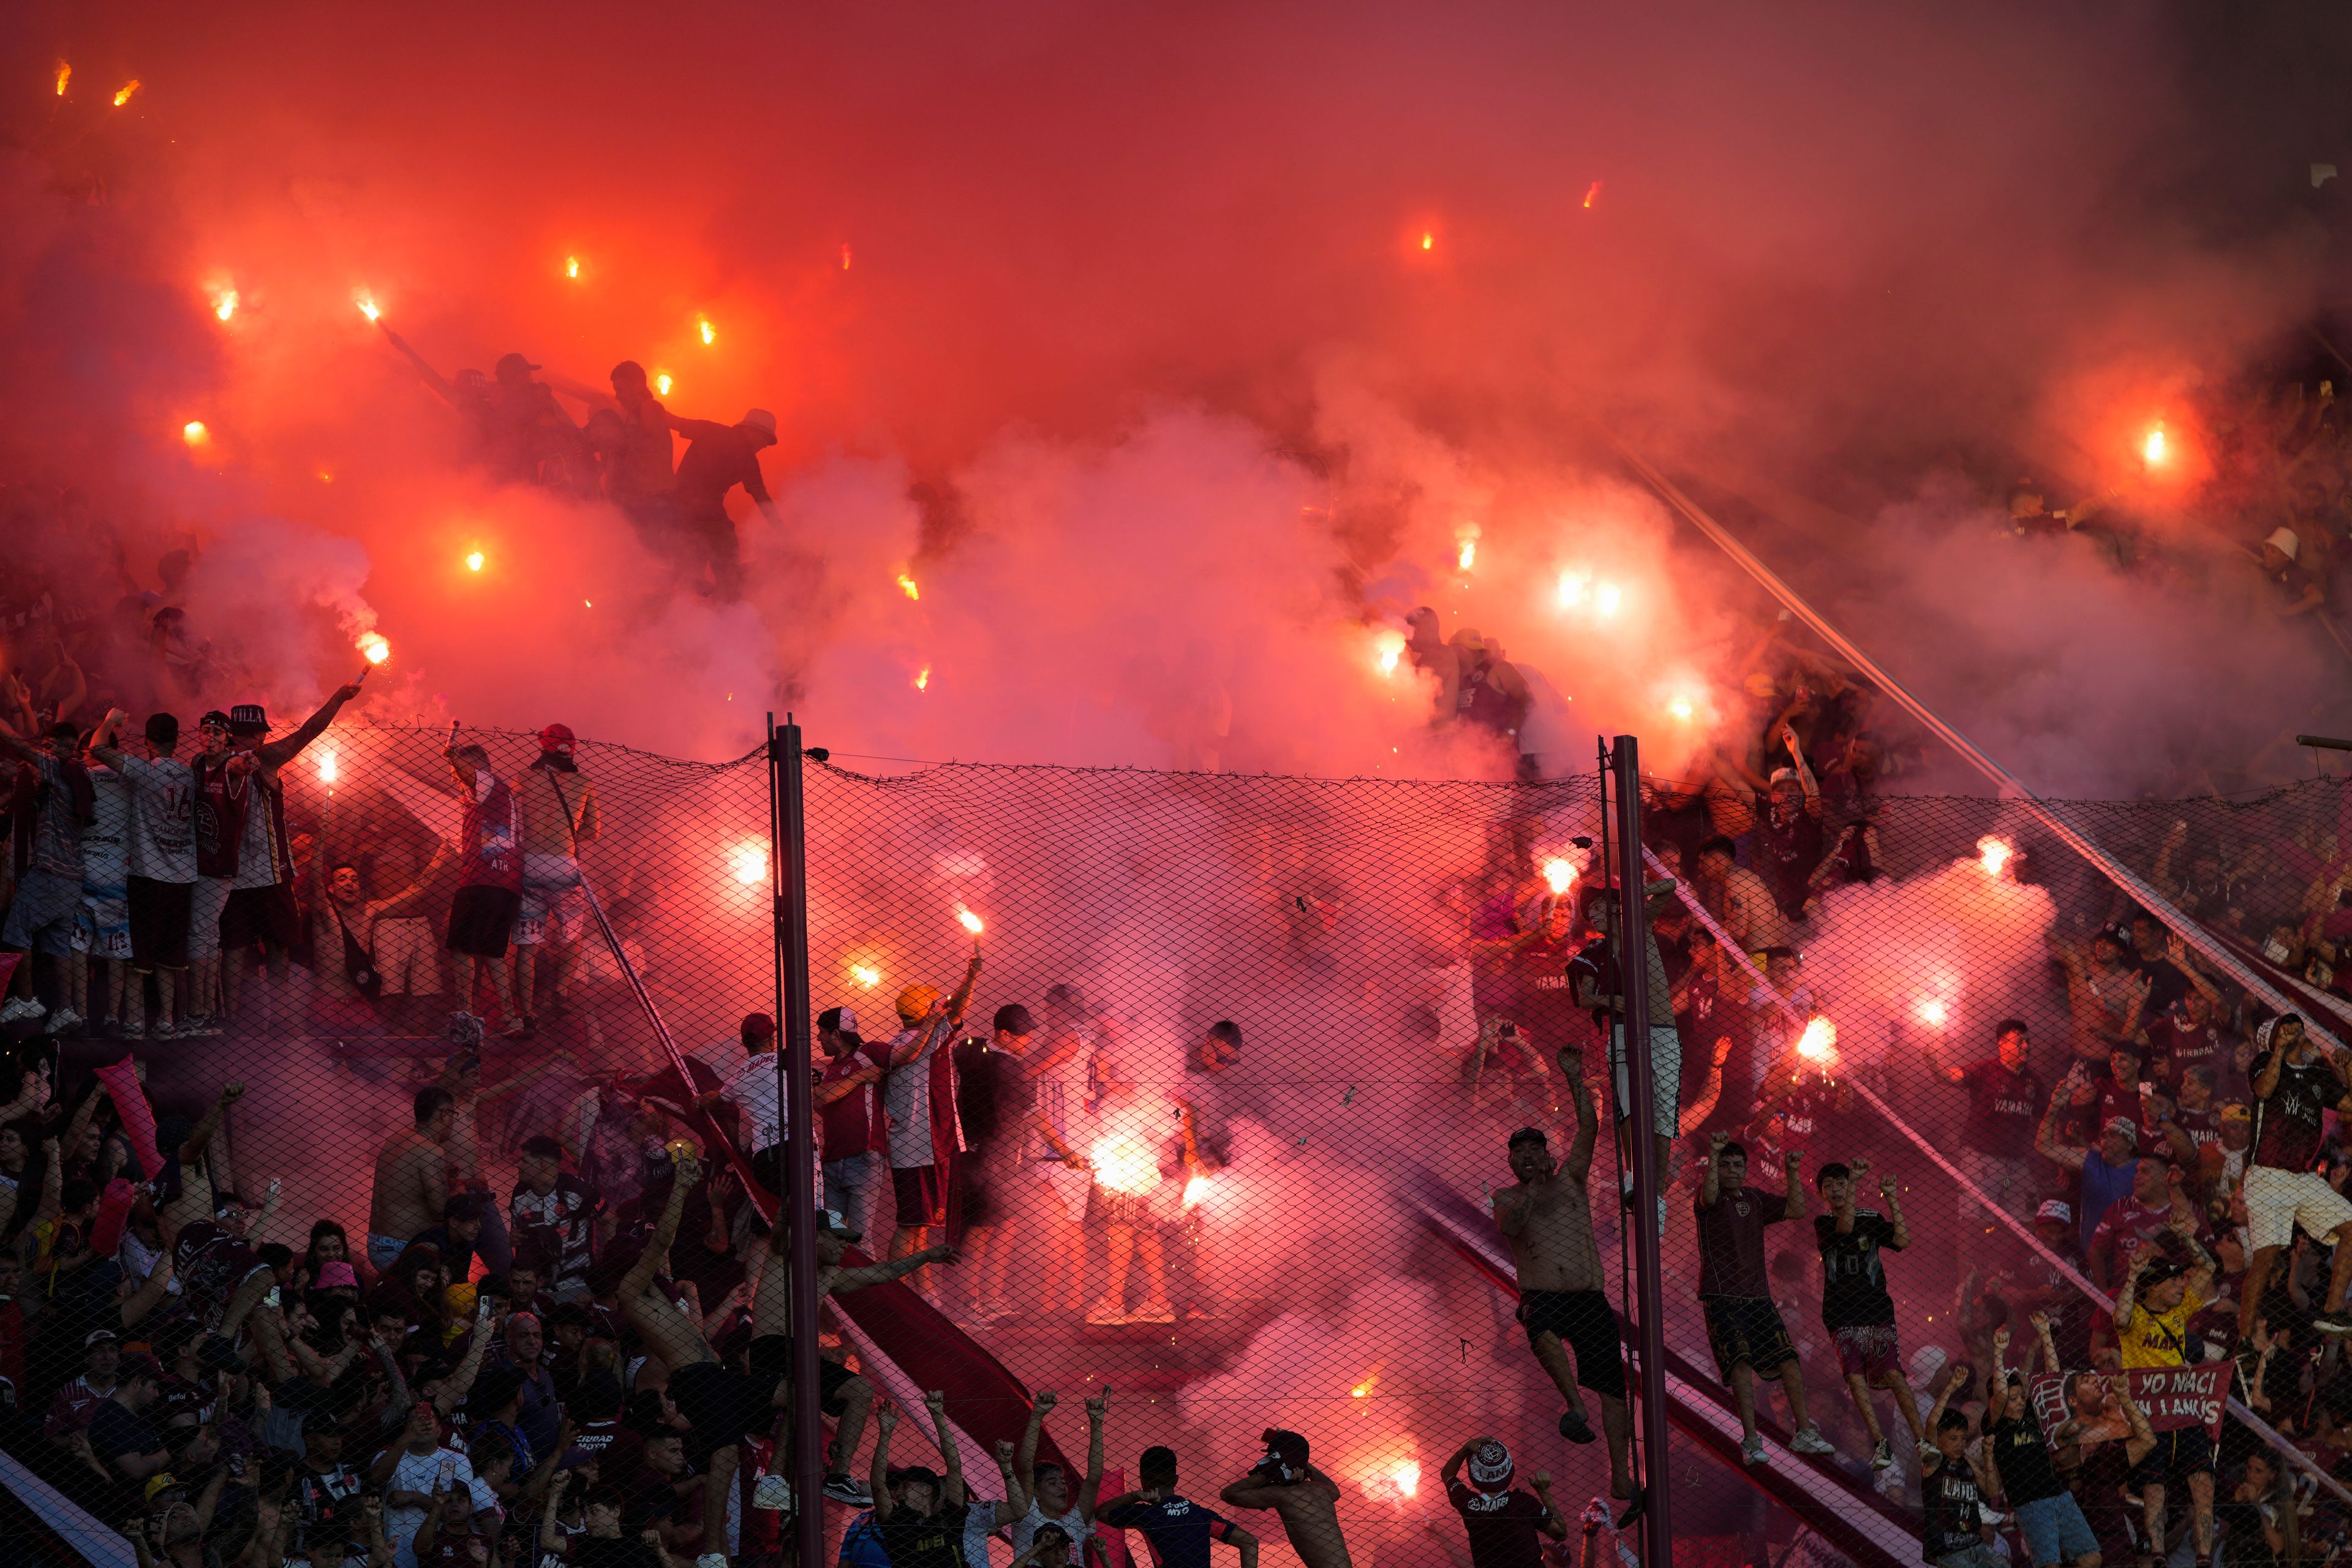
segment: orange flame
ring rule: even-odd
[[[1668,711],[1679,721],[1687,721],[1694,717],[1695,706],[1690,698],[1678,696],[1668,703]]]
[[[1433,232],[1425,231],[1421,237],[1421,248],[1425,251],[1430,251],[1433,249]]]
[[[1622,591],[1614,584],[1603,584],[1597,589],[1595,596],[1595,608],[1597,613],[1603,617],[1612,616],[1618,613],[1622,600]]]
[[[468,552],[464,559],[465,563],[469,571],[478,573],[483,569],[486,558],[482,551],[477,549]]]
[[[360,312],[370,321],[373,322],[379,319],[380,311],[376,304],[368,296],[360,296],[355,302]]]
[[[1986,836],[1979,840],[1977,846],[1979,860],[1987,875],[1998,879],[2001,877],[2014,854],[2013,847],[2006,840],[1991,836]]]
[[[378,634],[371,632],[362,636],[357,641],[357,647],[371,666],[381,665],[388,659],[390,653],[389,642]]]
[[[184,425],[182,433],[184,441],[191,447],[201,445],[208,441],[210,437],[207,428],[202,421],[190,421]]]
[[[1457,558],[1457,563],[1459,570],[1467,571],[1473,568],[1476,552],[1476,542],[1474,538],[1462,541]]]
[[[1406,645],[1403,634],[1392,627],[1380,629],[1374,636],[1374,660],[1383,677],[1393,677],[1400,664]]]
[[[732,851],[730,858],[730,869],[736,881],[746,886],[757,884],[766,878],[768,869],[768,855],[764,847],[754,844],[746,844]]]
[[[654,383],[657,394],[666,396],[669,394],[673,384],[672,376],[667,372],[660,372],[654,376]]]
[[[1937,998],[1928,998],[1918,1004],[1917,1012],[1922,1020],[1939,1028],[1948,1021],[1948,1007],[1945,1002]]]
[[[931,672],[929,666],[926,665],[920,668],[913,683],[917,690],[923,691],[927,689]]]
[[[1181,1207],[1191,1209],[1205,1200],[1213,1185],[1211,1178],[1205,1174],[1195,1174],[1188,1180],[1181,1197]]]
[[[124,106],[140,89],[142,84],[137,79],[133,79],[114,95],[112,100],[113,106],[119,108]]]
[[[1583,208],[1590,209],[1594,206],[1602,187],[1602,181],[1595,180],[1590,185],[1581,204]]]
[[[1097,1140],[1088,1151],[1096,1179],[1107,1191],[1128,1195],[1141,1194],[1157,1185],[1160,1178],[1156,1158],[1150,1150],[1135,1138],[1123,1133],[1111,1133]]]
[[[902,592],[911,600],[919,600],[919,584],[911,576],[902,573],[897,576],[896,581]]]
[[[2165,461],[2167,454],[2166,434],[2160,425],[2149,430],[2143,442],[2143,453],[2145,460],[2150,466],[2159,465]]]
[[[333,751],[322,752],[318,764],[318,778],[322,784],[334,785],[339,780],[338,756]]]
[[[1575,572],[1564,572],[1559,579],[1558,590],[1559,601],[1562,608],[1572,608],[1581,603],[1589,581],[1585,574]]]
[[[580,276],[581,270],[581,264],[576,256],[566,258],[566,277],[576,280]]]
[[[70,64],[61,61],[58,68],[55,80],[56,95],[61,97],[66,95],[72,70]]]
[[[708,318],[701,318],[698,323],[698,329],[701,341],[707,346],[715,343],[715,331],[712,324]]]
[[[840,266],[843,270],[850,270],[852,264],[852,251],[849,244],[844,243],[840,249]]]
[[[1804,1059],[1826,1065],[1836,1060],[1835,1044],[1837,1037],[1835,1026],[1825,1017],[1817,1016],[1809,1021],[1800,1037],[1796,1048],[1798,1055]]]
[[[1553,858],[1545,861],[1542,868],[1542,875],[1552,894],[1557,895],[1566,892],[1576,879],[1577,869],[1573,862],[1564,858]]]
[[[870,989],[878,984],[882,977],[879,968],[867,964],[856,963],[850,966],[851,977],[863,988]]]
[[[984,930],[982,919],[968,908],[960,908],[957,916],[959,922],[967,932],[977,935]]]
[[[225,322],[231,319],[236,310],[239,301],[239,296],[236,290],[230,289],[222,291],[215,299],[215,312],[218,320]]]

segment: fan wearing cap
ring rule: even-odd
[[[2102,1129],[2096,1147],[2059,1142],[2056,1131],[2067,1100],[2063,1094],[2052,1095],[2034,1141],[2037,1152],[2058,1165],[2081,1172],[2081,1209],[2076,1217],[2081,1246],[2087,1258],[2097,1226],[2108,1209],[2133,1189],[2138,1160],[2137,1122],[2128,1115],[2116,1117]]]
[[[680,458],[674,480],[677,521],[696,587],[707,567],[711,580],[706,591],[724,599],[738,596],[741,584],[741,562],[736,529],[726,509],[726,494],[739,485],[772,526],[777,519],[759,467],[758,453],[777,442],[776,417],[767,410],[753,407],[733,426],[670,416],[669,426],[690,442]]]
[[[1335,1510],[1340,1489],[1334,1480],[1310,1465],[1308,1439],[1295,1431],[1267,1428],[1263,1434],[1265,1453],[1250,1473],[1223,1488],[1220,1500],[1234,1508],[1272,1510],[1284,1525],[1286,1540],[1305,1568],[1350,1568],[1351,1559]]]
[[[719,1088],[698,1094],[696,1103],[706,1110],[715,1110],[722,1103],[732,1106],[740,1118],[739,1146],[749,1154],[754,1171],[780,1170],[775,1152],[782,1142],[786,1131],[781,1092],[777,1025],[764,1011],[745,1015],[739,1029],[744,1056]]]
[[[2300,561],[2305,545],[2295,529],[2283,525],[2273,530],[2262,544],[2260,553],[2263,574],[2278,591],[2277,615],[2283,619],[2307,616],[2326,608],[2326,596],[2318,575]]]
[[[1448,1500],[1463,1521],[1467,1533],[1472,1568],[1542,1568],[1541,1537],[1565,1541],[1568,1528],[1551,1500],[1549,1476],[1538,1470],[1529,1478],[1534,1495],[1512,1486],[1516,1465],[1507,1447],[1497,1438],[1481,1436],[1465,1442],[1448,1460],[1441,1472]],[[1461,1478],[1466,1463],[1470,1482]]]
[[[789,1267],[789,1225],[775,1226],[760,1254],[746,1376],[722,1364],[699,1329],[661,1284],[688,1194],[703,1178],[702,1165],[690,1156],[679,1158],[656,1231],[614,1290],[650,1356],[668,1367],[667,1387],[712,1461],[706,1501],[706,1532],[714,1540],[721,1529],[739,1439],[764,1436],[790,1404],[793,1323]],[[827,1496],[865,1507],[870,1500],[848,1472],[873,1395],[871,1384],[824,1360],[818,1395],[826,1413],[839,1417],[837,1436],[828,1453]],[[862,1238],[827,1210],[816,1215],[817,1299],[897,1279],[934,1260],[954,1260],[954,1250],[940,1246],[880,1263],[845,1267],[846,1244]]]
[[[270,742],[266,713],[259,704],[237,704],[230,710],[228,763],[215,767],[201,757],[192,769],[196,797],[200,871],[204,870],[204,817],[208,806],[223,813],[219,841],[234,841],[228,895],[220,913],[220,941],[225,952],[239,952],[257,944],[262,948],[273,984],[282,986],[287,980],[291,951],[301,942],[300,920],[294,895],[296,862],[286,825],[282,770],[323,733],[344,706],[360,695],[362,688],[354,682],[341,687],[291,732]],[[223,969],[224,1000],[233,1013],[243,965],[228,964]],[[223,773],[240,764],[247,774],[241,789]],[[235,833],[228,832],[227,815],[236,817]]]
[[[887,1127],[887,1152],[895,1200],[895,1228],[888,1256],[900,1258],[925,1246],[930,1229],[947,1223],[947,1176],[961,1142],[954,1102],[952,1056],[946,1048],[962,1018],[982,962],[976,938],[966,974],[954,994],[942,1000],[935,987],[919,984],[904,988],[895,1002],[902,1030],[888,1044],[888,1068],[881,1094]]]
[[[2184,1268],[2145,1242],[2136,1248],[2112,1311],[2120,1362],[2125,1370],[2183,1366],[2189,1319],[2213,1298],[2215,1262],[2186,1225],[2175,1229],[2193,1260]],[[2132,1470],[2126,1488],[2140,1496],[2150,1541],[2168,1541],[2165,1522],[2167,1500],[2185,1482],[2190,1495],[2198,1562],[2211,1562],[2214,1541],[2213,1512],[2214,1462],[2210,1438],[2202,1426],[2158,1433],[2156,1447]]]
[[[500,478],[518,483],[560,485],[574,467],[581,444],[580,429],[562,409],[551,386],[534,380],[532,374],[543,368],[518,353],[508,353],[496,361],[487,403],[488,457],[494,472]]]
[[[514,935],[514,991],[528,1024],[541,1008],[539,987],[545,982],[547,1012],[563,1012],[580,942],[585,933],[588,915],[585,886],[577,857],[581,847],[596,841],[601,826],[594,784],[575,761],[576,738],[570,726],[551,722],[540,732],[541,752],[514,786],[520,817],[522,862],[521,903]]]

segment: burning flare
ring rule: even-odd
[[[1552,858],[1545,861],[1542,868],[1542,875],[1551,893],[1557,895],[1566,892],[1576,879],[1577,869],[1573,862],[1564,858]]]
[[[1977,845],[1979,861],[1988,876],[1997,879],[2002,877],[2008,865],[2014,854],[2013,847],[2006,840],[1991,836],[1986,836],[1979,840]]]
[[[1808,1022],[1801,1033],[1796,1047],[1797,1056],[1806,1060],[1825,1065],[1835,1061],[1836,1028],[1825,1016],[1816,1016]]]
[[[840,249],[840,266],[842,270],[850,270],[852,264],[852,251],[849,244],[844,243]]]
[[[113,107],[122,108],[140,89],[142,84],[137,79],[133,79],[114,95],[112,100]],[[60,80],[60,93],[64,85]]]
[[[1948,1020],[1948,1007],[1945,1002],[1937,998],[1928,998],[1918,1004],[1917,1014],[1921,1019],[1932,1026],[1941,1028]]]
[[[1204,1200],[1212,1186],[1211,1177],[1204,1173],[1196,1173],[1188,1180],[1181,1197],[1181,1206],[1188,1210],[1197,1205]]]
[[[1097,1139],[1087,1152],[1096,1179],[1108,1192],[1134,1196],[1150,1191],[1160,1181],[1157,1160],[1146,1144],[1125,1133],[1112,1133]]]
[[[331,786],[339,781],[338,753],[329,750],[320,755],[318,766],[318,777],[320,784]]]
[[[860,987],[870,989],[878,984],[882,978],[880,970],[874,966],[861,963],[850,965],[851,976]]]
[[[976,936],[984,930],[982,919],[968,908],[960,907],[957,915],[959,922],[966,931]]]
[[[2143,454],[2146,462],[2152,467],[2164,462],[2167,455],[2167,444],[2165,432],[2160,425],[2150,429],[2143,441]]]
[[[1374,636],[1374,658],[1381,674],[1385,677],[1393,677],[1402,658],[1406,645],[1404,634],[1391,627],[1380,629]]]
[[[706,346],[712,345],[715,342],[715,330],[708,317],[699,319],[698,329],[701,341]]]
[[[754,844],[748,844],[739,847],[730,854],[730,862],[734,879],[740,884],[748,886],[759,883],[766,878],[768,869],[768,855],[764,847]]]
[[[202,445],[210,439],[208,429],[202,421],[190,421],[183,426],[182,434],[184,441],[191,447]]]
[[[1687,721],[1693,718],[1695,711],[1695,705],[1688,697],[1678,697],[1668,702],[1668,712],[1679,721]]]
[[[1424,231],[1421,237],[1421,248],[1425,251],[1433,250],[1433,231]]]
[[[373,322],[379,319],[380,311],[377,306],[370,297],[362,295],[356,300],[357,308],[369,321]]]
[[[903,573],[896,577],[897,584],[910,600],[919,600],[919,591],[918,583],[909,575]]]
[[[478,573],[483,569],[486,558],[482,551],[477,549],[468,552],[464,558],[465,563],[469,571]]]
[[[1581,205],[1584,209],[1592,209],[1602,188],[1602,181],[1595,180],[1590,185]]]
[[[655,387],[658,395],[667,396],[672,389],[673,379],[667,372],[659,372],[654,377]]]
[[[60,62],[56,74],[55,82],[56,96],[62,97],[66,95],[72,70],[69,63]]]
[[[930,667],[927,665],[919,669],[913,682],[916,690],[923,691],[927,689],[931,672]]]
[[[1468,539],[1462,542],[1458,554],[1457,563],[1459,570],[1467,571],[1473,568],[1476,552],[1476,540]]]
[[[1621,590],[1614,584],[1603,584],[1597,589],[1595,596],[1595,607],[1597,614],[1604,617],[1615,616],[1620,607],[1622,600]]]
[[[566,277],[576,280],[581,275],[581,264],[579,258],[575,256],[567,258],[566,268]]]
[[[378,634],[372,632],[362,635],[357,640],[356,646],[372,667],[384,663],[390,655],[390,647],[387,640]]]
[[[215,313],[218,320],[225,322],[230,320],[237,309],[239,299],[237,291],[232,289],[224,290],[215,298]]]
[[[1558,592],[1559,605],[1563,609],[1575,607],[1582,601],[1589,580],[1584,574],[1577,572],[1564,572],[1559,578]]]

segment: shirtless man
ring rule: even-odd
[[[1563,1047],[1557,1059],[1573,1102],[1577,1126],[1564,1165],[1554,1161],[1546,1133],[1531,1126],[1514,1132],[1508,1142],[1508,1161],[1517,1183],[1494,1194],[1493,1215],[1513,1255],[1521,1300],[1520,1316],[1536,1358],[1568,1403],[1558,1430],[1571,1441],[1589,1444],[1594,1436],[1577,1390],[1580,1382],[1599,1397],[1615,1498],[1634,1500],[1617,1528],[1622,1529],[1640,1514],[1641,1501],[1630,1470],[1630,1424],[1626,1404],[1621,1324],[1604,1292],[1605,1280],[1592,1227],[1587,1185],[1597,1138],[1597,1114],[1578,1052]]]
[[[703,1166],[692,1158],[680,1160],[654,1235],[615,1290],[622,1309],[645,1342],[649,1358],[661,1363],[670,1394],[710,1453],[706,1503],[706,1531],[723,1531],[725,1504],[738,1459],[738,1439],[780,1429],[790,1409],[793,1357],[789,1238],[783,1226],[773,1227],[761,1258],[752,1305],[752,1339],[747,1353],[748,1376],[721,1364],[700,1331],[699,1321],[665,1289],[661,1278],[688,1193],[701,1182]],[[827,1454],[826,1497],[859,1507],[872,1506],[870,1494],[857,1485],[849,1468],[874,1399],[873,1385],[835,1363],[821,1360],[818,1394],[825,1413],[837,1418],[837,1435]],[[955,1249],[940,1245],[901,1258],[854,1268],[843,1266],[846,1244],[863,1238],[846,1230],[830,1210],[816,1214],[817,1298],[898,1279],[932,1261],[955,1261]]]
[[[523,898],[515,936],[514,992],[527,1016],[535,1014],[534,984],[541,973],[547,978],[549,1012],[563,1012],[574,957],[588,918],[584,886],[577,858],[578,847],[595,841],[601,828],[593,784],[574,763],[575,735],[568,726],[554,722],[541,731],[541,753],[514,785],[521,819]]]
[[[1308,1463],[1308,1442],[1300,1433],[1269,1428],[1263,1435],[1267,1449],[1260,1463],[1244,1477],[1223,1488],[1221,1500],[1234,1508],[1272,1510],[1284,1525],[1287,1540],[1305,1568],[1353,1568],[1335,1510],[1340,1489],[1332,1479]]]
[[[414,1100],[414,1129],[398,1131],[385,1143],[376,1158],[369,1226],[368,1253],[371,1265],[380,1272],[389,1268],[415,1237],[443,1220],[448,1195],[446,1143],[458,1120],[454,1095],[437,1084],[418,1091]]]

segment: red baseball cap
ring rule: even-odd
[[[570,749],[574,746],[576,739],[574,733],[569,726],[560,723],[551,723],[541,730],[540,738],[543,750]]]

